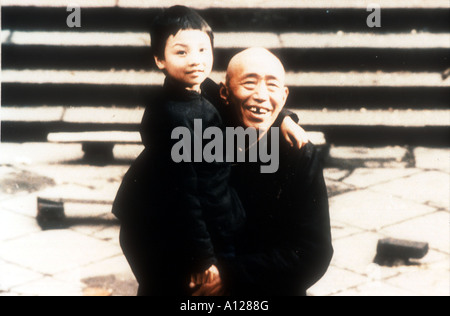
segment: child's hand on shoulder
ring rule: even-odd
[[[293,121],[291,117],[286,117],[283,121],[281,127],[281,131],[284,138],[290,145],[291,147],[295,147],[299,149],[308,144],[309,140],[308,135],[305,130],[294,121]]]
[[[202,285],[206,284],[210,284],[214,282],[219,279],[220,279],[220,274],[217,267],[214,265],[204,272],[191,275],[191,280],[190,287],[192,288],[196,288],[194,287]]]

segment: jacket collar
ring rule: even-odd
[[[168,98],[177,101],[190,101],[195,100],[200,98],[201,96],[198,92],[194,91],[187,90],[174,80],[168,77],[166,77],[164,84],[164,90]]]

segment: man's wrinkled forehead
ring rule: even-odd
[[[227,73],[227,81],[236,80],[240,80],[248,78],[276,79],[284,85],[285,81],[285,69],[281,62],[277,57],[267,50],[262,48],[250,48],[238,54],[230,61]]]

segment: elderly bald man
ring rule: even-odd
[[[220,266],[221,280],[202,287],[193,295],[218,295],[223,294],[261,296],[306,295],[306,290],[320,279],[328,268],[333,252],[331,241],[329,211],[327,191],[323,175],[323,169],[316,148],[310,143],[301,148],[291,146],[280,138],[280,167],[277,173],[265,174],[260,172],[261,162],[236,164],[232,166],[231,181],[247,211],[247,223],[241,234],[237,236],[237,255],[235,259],[221,262]],[[228,126],[252,127],[270,132],[288,98],[289,90],[285,84],[285,70],[279,59],[265,48],[250,48],[236,55],[229,64],[226,82],[220,85],[220,95],[224,102],[222,114]]]

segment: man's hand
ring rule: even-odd
[[[225,296],[226,292],[221,280],[220,277],[219,278],[214,281],[214,282],[202,285],[202,286],[195,291],[195,292],[191,295],[195,297],[202,296]]]
[[[309,140],[308,136],[304,129],[294,122],[291,117],[287,116],[283,121],[281,126],[281,130],[282,134],[285,139],[292,147],[296,147],[300,149],[307,144],[308,144]]]

